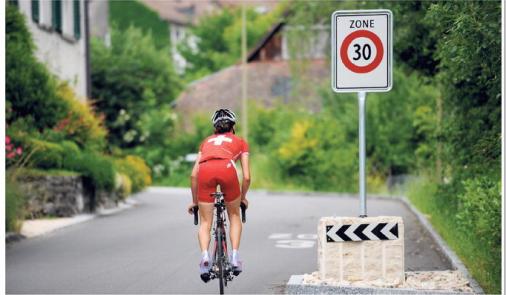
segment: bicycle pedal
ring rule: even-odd
[[[199,275],[201,276],[200,277],[204,283],[206,283],[210,281],[210,273],[203,273]]]
[[[233,274],[234,276],[238,276],[242,271],[236,268],[233,269]]]

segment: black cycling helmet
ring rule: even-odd
[[[215,124],[223,120],[227,120],[235,124],[236,120],[236,117],[234,113],[228,109],[218,109],[213,115],[211,119],[213,126],[217,125]]]

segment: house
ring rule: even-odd
[[[32,35],[36,48],[35,54],[38,59],[47,65],[48,69],[60,79],[68,81],[70,86],[74,89],[77,95],[84,101],[89,96],[90,90],[90,82],[89,75],[87,39],[86,29],[87,25],[86,0],[63,1],[53,0],[19,0],[16,4],[21,12],[26,16],[27,25]]]
[[[189,33],[190,27],[197,24],[198,20],[205,15],[218,11],[224,7],[230,7],[239,6],[244,2],[245,5],[252,6],[260,13],[265,13],[274,8],[277,3],[277,0],[249,0],[243,1],[231,0],[175,0],[171,1],[149,0],[141,0],[142,3],[159,14],[160,18],[167,22],[169,27],[170,41],[173,60],[177,71],[183,73],[186,66],[186,62],[182,55],[178,52],[177,47],[182,41],[189,37],[190,46],[195,41]]]
[[[277,104],[290,104],[316,111],[321,110],[321,103],[316,92],[314,85],[324,85],[329,83],[330,75],[330,67],[326,58],[330,49],[329,39],[330,33],[322,26],[316,26],[309,30],[303,30],[308,36],[302,39],[303,45],[290,47],[290,34],[296,33],[301,29],[288,26],[283,21],[274,25],[261,41],[250,51],[247,57],[247,98],[267,107],[271,107]],[[241,108],[241,82],[242,65],[238,63],[191,83],[180,95],[173,104],[176,111],[184,115],[185,125],[189,125],[193,116],[202,113],[207,114],[218,108],[226,107],[238,112]],[[302,48],[304,44],[305,50],[298,52],[291,52],[290,48]],[[301,41],[299,39],[295,39],[291,42]]]
[[[109,1],[103,0],[89,0],[89,15],[90,23],[89,21],[90,29],[90,36],[96,37],[102,41],[107,46],[111,46],[111,39],[109,27]]]

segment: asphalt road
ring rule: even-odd
[[[151,188],[145,192],[134,197],[138,202],[137,207],[112,215],[99,217],[87,222],[61,229],[43,236],[9,244],[6,250],[6,293],[216,293],[219,288],[216,280],[203,284],[198,275],[200,253],[196,237],[197,227],[193,225],[193,218],[185,212],[190,199],[189,190],[182,189]],[[290,275],[313,272],[317,269],[315,233],[320,216],[357,216],[359,207],[358,198],[327,195],[307,195],[295,193],[280,193],[252,192],[249,196],[250,204],[244,229],[240,254],[244,262],[244,272],[231,282],[226,293],[281,293]],[[436,270],[449,269],[449,263],[442,258],[438,248],[418,223],[413,215],[400,201],[383,199],[368,199],[368,216],[387,215],[399,215],[404,218],[406,235],[406,270]]]

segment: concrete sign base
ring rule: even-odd
[[[394,216],[362,217],[324,217],[320,219],[318,227],[318,269],[321,279],[340,282],[369,281],[380,281],[385,285],[394,287],[403,284],[405,279],[404,268],[404,225],[401,217]]]

